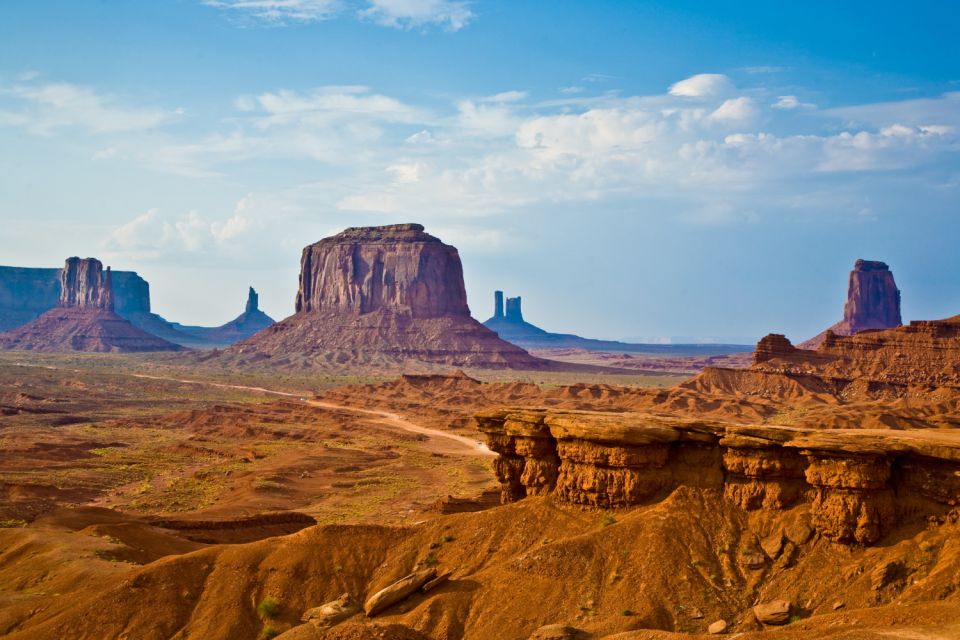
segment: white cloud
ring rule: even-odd
[[[800,101],[796,96],[790,95],[783,95],[778,97],[777,101],[771,105],[772,108],[784,110],[803,109],[815,109],[816,105],[812,103],[805,103]]]
[[[23,127],[38,135],[49,135],[58,129],[75,127],[97,134],[110,134],[154,129],[175,119],[182,114],[182,110],[165,110],[157,108],[143,108],[120,105],[115,97],[102,95],[90,88],[68,83],[21,84],[0,87],[0,124]]]
[[[475,17],[468,2],[455,0],[368,0],[369,7],[359,12],[363,18],[371,20],[380,25],[403,29],[419,28],[429,26],[439,26],[449,31],[457,31],[464,27]]]
[[[341,4],[339,0],[201,0],[205,5],[231,11],[238,17],[247,18],[280,25],[294,22],[303,23],[315,22],[329,19],[335,16],[339,9]]]
[[[528,96],[528,92],[512,90],[499,93],[479,99],[480,102],[503,103],[515,102],[523,100]]]
[[[754,102],[751,98],[742,96],[737,98],[733,98],[726,100],[714,111],[708,116],[708,120],[716,122],[733,123],[741,123],[750,120],[756,115],[757,111]]]
[[[720,74],[698,74],[678,82],[670,86],[669,91],[670,95],[689,98],[699,98],[720,97],[733,91],[733,85],[727,76]]]

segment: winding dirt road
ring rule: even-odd
[[[296,399],[309,405],[326,409],[351,412],[372,416],[370,421],[379,425],[423,435],[433,438],[440,438],[458,445],[450,448],[448,453],[477,455],[485,457],[496,457],[496,453],[492,452],[484,443],[469,437],[423,426],[410,421],[396,413],[378,410],[352,407],[318,400],[310,400],[300,394],[249,386],[199,380],[183,379],[143,374],[128,374],[133,377],[224,388],[250,391]]]
[[[327,409],[344,411],[369,415],[375,424],[444,440],[451,446],[445,452],[463,455],[475,455],[485,457],[496,457],[496,453],[491,451],[484,443],[469,437],[419,425],[395,413],[385,411],[352,407],[316,400],[309,400],[304,394],[282,391],[259,387],[200,380],[178,378],[145,374],[126,373],[125,375],[137,378],[249,391],[288,398],[294,398],[309,405]],[[35,365],[19,362],[15,366],[44,368],[45,369],[81,372],[81,370],[45,365]]]

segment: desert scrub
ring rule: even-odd
[[[6,519],[0,520],[0,528],[19,528],[24,527],[28,524],[26,521],[19,519]]]
[[[605,512],[600,519],[600,526],[605,528],[614,524],[618,522],[615,517],[611,512]]]
[[[271,619],[277,616],[281,607],[279,600],[271,596],[266,596],[261,600],[256,609],[258,615],[263,619]]]
[[[451,535],[447,534],[442,537],[442,542],[445,543],[449,543],[454,541],[455,537]]]
[[[270,625],[265,625],[262,629],[258,637],[258,640],[270,640],[280,635],[280,631],[274,627]]]

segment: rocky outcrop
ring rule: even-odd
[[[809,506],[810,524],[821,536],[845,543],[873,544],[900,522],[943,514],[960,501],[960,432],[948,434],[919,431],[864,432],[856,430],[822,431],[765,425],[749,425],[637,413],[612,413],[534,409],[502,409],[479,414],[476,419],[492,450],[500,455],[493,465],[502,489],[502,501],[510,502],[532,495],[553,494],[563,501],[602,508],[628,507],[650,501],[681,485],[715,489],[745,510],[780,510],[803,502]]]
[[[230,349],[228,354],[263,361],[274,357],[279,363],[300,362],[317,366],[395,365],[413,362],[497,368],[542,369],[552,366],[546,361],[534,358],[518,347],[503,341],[469,316],[459,252],[425,232],[420,224],[406,224],[377,227],[352,228],[303,249],[295,314]]]
[[[561,350],[583,349],[589,351],[610,352],[624,354],[641,354],[674,357],[697,356],[704,357],[729,354],[743,354],[745,359],[749,357],[750,347],[743,345],[721,345],[717,344],[703,345],[653,344],[630,343],[613,340],[604,340],[587,338],[572,334],[555,333],[547,331],[525,320],[523,316],[521,296],[505,298],[502,291],[495,291],[493,316],[482,323],[504,340],[526,349]],[[545,357],[554,357],[553,353],[545,353]]]
[[[211,328],[176,324],[173,325],[179,333],[188,335],[196,340],[200,346],[211,347],[219,347],[228,346],[252,336],[274,324],[274,320],[259,308],[259,296],[253,287],[249,287],[245,310],[240,316],[218,327]]]
[[[866,330],[888,329],[901,326],[901,296],[888,265],[883,262],[858,259],[849,275],[847,299],[844,306],[843,319],[822,333],[799,345],[805,349],[816,349],[825,338],[827,332],[843,336],[850,336]]]
[[[400,224],[377,227],[352,228],[303,249],[299,286],[295,307],[297,312],[318,312],[333,311],[360,315],[380,310],[388,310],[420,318],[469,316],[460,257],[455,248],[426,233],[420,224]]]
[[[14,350],[115,352],[179,350],[180,347],[139,329],[114,312],[115,302],[111,272],[109,266],[105,272],[99,260],[70,258],[60,272],[59,306],[45,313],[22,327],[0,334],[0,349]]]
[[[0,267],[0,332],[24,325],[59,305],[62,288],[60,283],[61,269],[44,268]],[[128,271],[112,271],[112,286],[115,312],[124,317],[150,313],[149,284],[136,273]]]
[[[113,311],[114,307],[111,272],[109,266],[104,273],[101,261],[91,258],[83,259],[73,257],[67,259],[64,267],[60,273],[60,282],[61,290],[59,298],[59,306],[63,307],[103,309]]]
[[[782,334],[769,334],[759,341],[754,351],[754,364],[764,362],[775,358],[790,355],[796,352],[797,348]]]

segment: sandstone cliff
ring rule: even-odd
[[[455,248],[426,233],[420,224],[402,224],[379,227],[352,228],[303,249],[299,286],[295,307],[297,312],[320,312],[329,311],[363,314],[385,309],[419,318],[430,318],[452,316],[469,316],[460,257]]]
[[[229,349],[230,356],[261,361],[272,358],[278,364],[304,364],[310,366],[395,365],[412,362],[466,366],[534,369],[547,368],[549,364],[502,340],[469,316],[461,263],[457,249],[426,233],[420,224],[403,224],[378,227],[352,228],[303,249],[295,314]]]
[[[180,347],[139,329],[114,312],[115,303],[112,274],[109,266],[105,272],[100,261],[95,259],[69,258],[60,272],[59,305],[23,326],[0,334],[0,349],[46,351],[81,351],[110,352],[179,350]]]
[[[0,331],[11,329],[27,323],[59,305],[62,288],[60,283],[61,269],[9,267],[0,266]],[[112,284],[115,312],[129,319],[140,314],[150,314],[149,284],[135,272],[125,271],[112,271]]]
[[[500,409],[479,414],[476,419],[492,450],[500,454],[493,466],[502,486],[502,500],[508,503],[528,496],[553,494],[563,501],[603,508],[634,506],[663,496],[680,486],[721,489],[725,499],[747,510],[780,510],[803,503],[809,507],[811,525],[819,535],[844,543],[873,544],[900,522],[922,522],[928,517],[942,516],[960,501],[960,432],[955,430],[885,431],[802,429],[769,425],[742,425],[710,420],[677,418],[638,413],[610,413],[536,409]]]
[[[849,336],[865,330],[888,329],[902,325],[900,306],[901,296],[888,265],[883,262],[858,259],[849,275],[847,299],[844,306],[843,319],[819,335],[801,344],[800,348],[815,349],[823,340],[827,330],[837,335]]]

